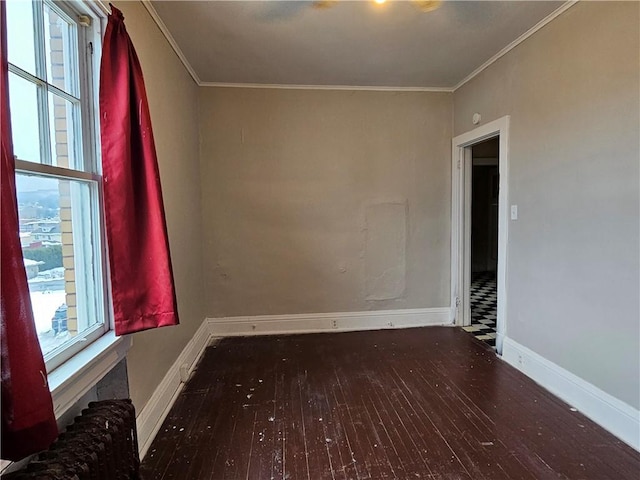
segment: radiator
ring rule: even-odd
[[[47,451],[41,452],[22,469],[2,477],[7,480],[121,480],[139,478],[139,458],[136,429],[135,408],[129,399],[92,402],[74,421]]]

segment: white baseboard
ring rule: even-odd
[[[180,369],[184,364],[190,374],[197,364],[205,349],[210,343],[211,337],[207,319],[201,325],[178,357],[154,392],[151,398],[137,416],[137,424],[140,459],[144,458],[150,445],[182,389],[184,384],[181,380]]]
[[[503,343],[502,359],[531,378],[546,389],[574,407],[592,420],[640,452],[640,411],[632,407],[529,349],[505,336]]]
[[[303,333],[336,332],[403,328],[442,325],[451,325],[450,307],[438,308],[412,309],[379,311],[303,314],[210,318],[208,320],[211,335],[215,337],[286,334]]]

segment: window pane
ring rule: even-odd
[[[44,30],[47,70],[47,81],[51,84],[78,98],[78,79],[77,36],[75,24],[71,24],[62,17],[50,5],[44,4]]]
[[[92,225],[92,205],[96,186],[91,182],[83,182],[17,174],[16,178],[21,242],[38,337],[45,358],[49,359],[78,337],[83,335],[103,321],[101,311],[100,278],[98,255],[99,249]]]
[[[9,91],[12,129],[14,149],[14,154],[20,159],[40,163],[41,161],[41,155],[39,137],[39,125],[37,92],[38,86],[16,75],[9,73]]]
[[[34,45],[35,30],[33,16],[33,6],[31,2],[22,0],[9,0],[6,2],[7,24],[7,37],[8,61],[14,65],[36,76],[36,57]]]
[[[78,153],[78,144],[79,138],[75,138],[81,130],[80,126],[79,109],[76,105],[57,95],[49,92],[48,98],[49,122],[52,160],[53,165],[75,169],[83,169],[80,160],[81,156]]]

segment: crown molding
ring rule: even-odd
[[[451,87],[408,87],[329,85],[268,84],[248,83],[202,82],[180,48],[167,27],[153,6],[150,0],[140,0],[184,66],[198,86],[203,87],[246,88],[280,89],[317,90],[346,90],[369,91],[410,92],[441,92],[452,93],[470,81],[495,62],[580,1],[581,0],[569,0],[505,47],[477,68],[456,85]],[[97,0],[100,4],[104,4],[101,0]]]
[[[447,87],[402,87],[380,86],[360,86],[338,85],[310,85],[288,84],[268,84],[246,83],[231,83],[209,82],[201,82],[198,86],[205,87],[240,88],[279,89],[292,90],[324,90],[377,91],[400,92],[440,92],[451,93],[454,89]]]
[[[183,64],[185,68],[191,76],[196,84],[200,86],[202,82],[173,37],[168,28],[155,9],[150,0],[140,0],[143,5],[157,25],[160,30],[176,54]]]
[[[460,82],[456,86],[452,87],[452,91],[454,92],[461,87],[470,81],[491,65],[545,26],[580,1],[581,0],[569,0],[520,36],[497,53],[472,72]]]

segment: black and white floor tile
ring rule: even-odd
[[[466,331],[471,333],[477,338],[495,348],[496,336],[497,300],[496,278],[494,272],[479,272],[472,274],[472,278],[470,294],[471,313],[472,321],[471,325],[463,328]]]

